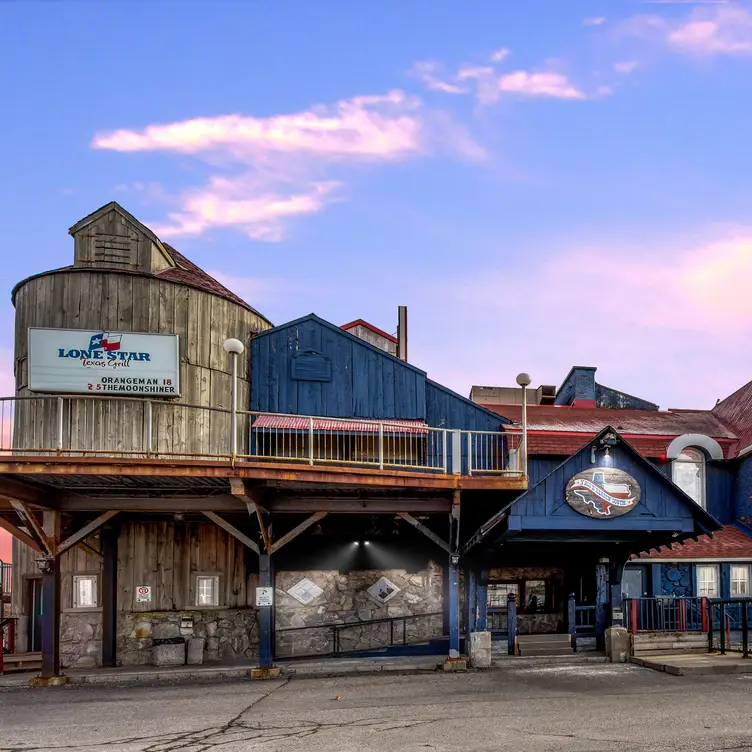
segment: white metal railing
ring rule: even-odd
[[[181,458],[344,465],[462,474],[525,474],[526,466],[522,433],[461,430],[431,427],[420,421],[392,420],[380,421],[235,410],[230,407],[213,407],[131,397],[83,395],[0,397],[0,454]]]

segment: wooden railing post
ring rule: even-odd
[[[516,593],[510,592],[507,598],[507,615],[508,637],[508,655],[516,655],[517,617],[517,612]]]
[[[569,593],[567,608],[570,640],[573,651],[576,652],[577,639],[576,608],[576,601],[574,593]]]

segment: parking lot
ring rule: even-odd
[[[734,750],[752,747],[751,676],[679,678],[632,666],[607,664],[504,669],[461,675],[426,674],[368,676],[142,687],[77,687],[43,690],[11,690],[0,693],[0,750],[76,750],[83,752],[111,747],[121,752],[190,752],[253,750],[358,750],[551,750]]]

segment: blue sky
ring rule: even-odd
[[[749,127],[752,92],[752,9],[748,4],[665,2],[379,2],[110,2],[0,3],[0,94],[4,115],[0,188],[4,302],[0,307],[0,382],[9,392],[13,337],[9,289],[22,277],[72,261],[69,225],[114,198],[200,266],[215,274],[277,324],[312,311],[338,324],[361,317],[394,332],[397,304],[410,306],[410,358],[434,378],[466,394],[471,384],[512,384],[518,371],[529,370],[535,383],[559,383],[572,364],[596,365],[602,382],[671,407],[706,407],[752,378],[752,360],[745,345],[752,333],[752,193]]]

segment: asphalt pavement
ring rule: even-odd
[[[0,751],[88,751],[108,748],[120,752],[236,752],[240,750],[327,752],[490,750],[592,752],[598,750],[698,750],[714,752],[752,748],[752,675],[677,677],[630,665],[585,664],[502,669],[481,673],[359,676],[332,678],[296,678],[270,681],[115,687],[77,686],[42,690],[10,689],[0,692]]]

